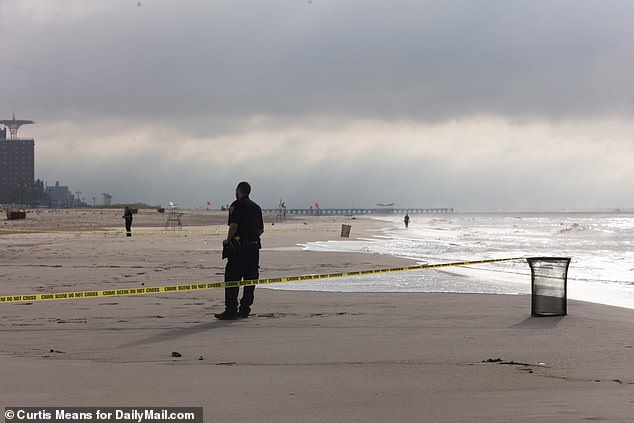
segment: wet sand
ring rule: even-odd
[[[537,421],[560,422],[597,421],[630,421],[634,411],[634,311],[569,300],[567,317],[531,317],[530,296],[399,293],[334,293],[273,290],[258,287],[252,318],[235,321],[216,321],[212,314],[222,310],[223,290],[214,290],[155,295],[27,303],[0,304],[0,397],[5,406],[201,406],[207,422],[338,422],[398,421],[480,422]],[[139,214],[130,239],[123,236],[123,221],[118,214],[103,220],[92,214],[67,218],[67,223],[44,217],[39,223],[27,218],[30,229],[59,229],[59,232],[0,233],[0,295],[132,287],[222,280],[223,266],[219,247],[226,230],[223,213],[201,212],[201,218],[182,232],[161,233],[162,219]],[[339,239],[341,224],[352,225],[352,238],[373,236],[380,230],[381,222],[340,217],[309,217],[275,223],[269,218],[263,241],[261,277],[270,277],[359,270],[407,265],[412,262],[383,255],[304,252],[296,244],[313,240]],[[113,227],[115,232],[98,232]]]

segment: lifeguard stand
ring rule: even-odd
[[[165,230],[174,230],[178,227],[179,230],[182,230],[182,216],[183,214],[178,207],[178,205],[170,202],[168,212],[168,218],[165,225]]]
[[[281,198],[278,206],[276,218],[277,221],[282,221],[286,220],[287,209],[285,203]]]

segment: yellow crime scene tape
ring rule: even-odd
[[[144,295],[166,293],[172,293],[246,286],[265,285],[274,284],[350,277],[398,272],[483,264],[508,261],[525,260],[525,257],[515,257],[513,258],[490,259],[484,260],[455,262],[435,264],[427,264],[395,268],[389,268],[325,274],[313,274],[298,276],[260,279],[254,280],[183,284],[179,285],[143,287],[116,289],[79,291],[56,293],[43,293],[7,296],[0,296],[0,303],[14,303],[44,301],[85,299],[90,298]]]

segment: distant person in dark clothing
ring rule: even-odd
[[[125,220],[125,222],[127,237],[131,237],[131,229],[133,217],[133,215],[132,211],[127,205],[124,210],[124,214],[123,217]]]
[[[236,189],[236,199],[229,208],[228,223],[229,227],[227,237],[223,242],[223,257],[228,259],[225,269],[225,282],[247,280],[257,280],[259,276],[259,250],[261,246],[260,237],[264,231],[264,226],[261,208],[249,198],[251,188],[248,182],[240,182]],[[255,286],[244,286],[242,298],[238,304],[239,287],[225,288],[225,311],[214,316],[222,320],[233,320],[240,317],[245,319],[249,316],[254,299]]]
[[[408,216],[407,212],[404,218],[404,223],[406,228],[408,228],[409,223],[410,219],[409,214]]]

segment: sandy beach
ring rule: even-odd
[[[530,422],[631,421],[634,414],[634,311],[569,300],[567,317],[530,317],[530,296],[399,293],[341,293],[290,291],[258,287],[252,317],[235,321],[217,321],[212,314],[222,310],[224,291],[214,290],[143,296],[0,304],[0,397],[4,406],[70,407],[75,406],[179,406],[204,407],[205,422]],[[32,211],[24,221],[0,221],[0,295],[6,295],[221,281],[224,267],[219,249],[226,230],[224,212],[183,211],[183,231],[163,231],[166,216],[143,210],[135,216],[132,238],[125,237],[120,210]],[[267,215],[261,262],[261,278],[361,270],[409,265],[413,262],[385,255],[305,252],[297,245],[308,241],[340,239],[341,224],[352,225],[351,239],[379,234],[382,222],[346,217],[297,217],[281,223]]]

